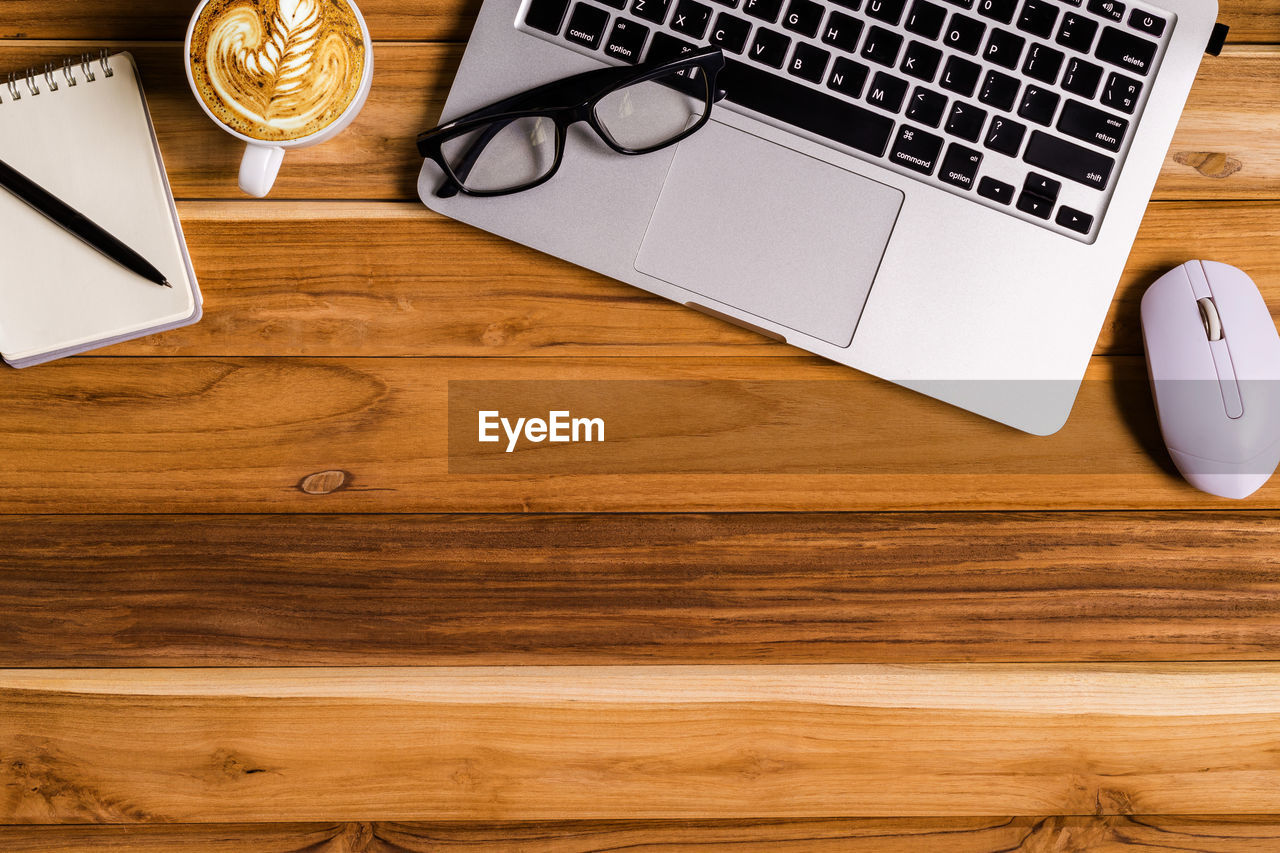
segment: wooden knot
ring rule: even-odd
[[[350,473],[342,470],[328,470],[309,475],[301,480],[298,487],[303,492],[310,495],[327,495],[345,488],[349,483]]]
[[[1213,179],[1225,179],[1238,172],[1244,167],[1242,162],[1224,153],[1204,152],[1180,152],[1174,155],[1174,161],[1181,165],[1187,166],[1195,169],[1204,176]]]

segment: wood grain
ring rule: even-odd
[[[796,350],[575,266],[441,217],[414,203],[183,202],[180,209],[208,311],[200,324],[114,347],[110,354],[207,356],[569,356],[716,355],[795,356]],[[1189,258],[1228,259],[1251,274],[1280,321],[1280,256],[1273,249],[1273,236],[1280,231],[1280,205],[1273,202],[1199,203],[1156,202],[1150,208],[1095,352],[1101,355],[1142,355],[1139,298],[1158,276]]]
[[[12,374],[0,391],[0,453],[11,462],[0,471],[0,513],[78,512],[681,511],[940,509],[1222,509],[1224,503],[1187,487],[1164,455],[1141,359],[1096,359],[1065,429],[1049,439],[1029,436],[839,366],[812,359],[150,359],[78,358]],[[514,453],[476,440],[479,410],[495,409],[513,416],[544,416],[552,398],[611,424],[606,442],[524,445]],[[1241,507],[1276,509],[1280,481],[1274,481]]]
[[[8,0],[0,5],[0,69],[107,45],[137,53],[176,193],[209,303],[203,325],[111,351],[176,359],[85,358],[5,377],[0,400],[0,513],[54,513],[0,517],[0,764],[0,825],[0,851],[420,852],[577,853],[598,849],[1080,853],[1280,851],[1280,804],[1277,562],[1276,488],[1235,512],[975,513],[971,509],[1218,509],[1223,506],[1182,486],[1161,451],[1137,359],[1137,297],[1155,274],[1195,254],[1245,266],[1280,305],[1276,200],[1280,198],[1280,0],[1222,3],[1234,47],[1204,66],[1158,185],[1154,205],[1125,276],[1073,422],[1053,440],[1027,438],[439,218],[416,204],[414,134],[436,121],[461,50],[476,1],[361,0],[378,44],[374,94],[357,124],[334,143],[290,155],[274,197],[300,202],[232,203],[239,149],[195,108],[182,74],[179,41],[193,0]],[[621,441],[622,470],[598,472],[599,458],[521,456],[510,474],[489,459],[447,456],[448,383],[552,379],[668,384],[614,424],[652,423]],[[528,515],[528,511],[887,509],[910,514]],[[506,516],[326,515],[441,510],[514,512]],[[715,416],[695,429],[693,404],[685,383]],[[745,467],[735,447],[770,447]],[[301,514],[175,516],[212,510]],[[178,669],[28,669],[143,665]],[[852,440],[823,438],[835,420]],[[156,515],[58,516],[129,510]],[[1173,658],[1201,663],[1115,664]],[[1137,816],[1218,811],[1212,817]]]
[[[377,45],[374,84],[368,103],[352,127],[330,143],[290,153],[272,195],[278,199],[314,199],[417,200],[416,181],[421,162],[413,143],[417,133],[435,125],[462,51],[454,44],[383,43]],[[1170,151],[1156,194],[1158,200],[1280,199],[1280,137],[1273,133],[1270,118],[1280,112],[1280,48],[1266,46],[1231,48],[1220,58],[1206,61]],[[181,45],[127,42],[111,47],[131,50],[138,60],[175,194],[180,198],[243,198],[235,183],[242,146],[208,120],[195,103],[182,70]],[[85,43],[64,41],[10,42],[0,46],[0,69],[20,68],[84,50]]]
[[[91,5],[79,0],[6,0],[0,7],[0,38],[182,40],[194,3],[176,4],[162,0],[95,0]],[[359,5],[376,40],[461,40],[468,34],[480,3],[476,0],[436,0],[408,3],[398,0],[361,0]],[[1280,3],[1275,0],[1220,0],[1220,19],[1232,26],[1231,43],[1280,42]]]
[[[0,622],[0,667],[254,665],[258,666],[609,663],[998,662],[1276,659],[1280,654],[1280,527],[1271,513],[947,514],[938,515],[270,516],[43,516],[0,519]]]
[[[473,853],[591,853],[619,850],[653,853],[696,850],[713,853],[1048,853],[1163,853],[1170,850],[1194,850],[1203,853],[1272,853],[1280,849],[1280,819],[1269,817],[1074,816],[1042,818],[878,818],[811,820],[552,822],[474,824],[365,822],[322,824],[157,825],[98,827],[0,827],[0,845],[9,853],[167,853],[180,850],[192,853]]]
[[[1273,747],[1280,720],[1280,664],[965,666],[546,667],[469,668],[0,670],[0,819],[8,823],[419,820],[511,820],[925,816],[1184,813],[1259,814],[1280,811],[1280,766]]]

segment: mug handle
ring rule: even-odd
[[[282,163],[285,151],[279,147],[250,144],[246,146],[239,174],[239,187],[248,195],[258,198],[264,198],[271,191]]]

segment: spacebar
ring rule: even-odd
[[[726,91],[726,100],[861,151],[879,157],[884,155],[894,128],[894,120],[735,60],[727,59],[725,67],[718,77],[718,86]]]

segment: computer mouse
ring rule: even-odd
[[[1229,265],[1207,261],[1190,261],[1164,275],[1147,290],[1141,304],[1142,327],[1150,377],[1162,435],[1178,470],[1192,486],[1212,495],[1241,500],[1261,489],[1280,464],[1280,336],[1257,286],[1246,273]]]

